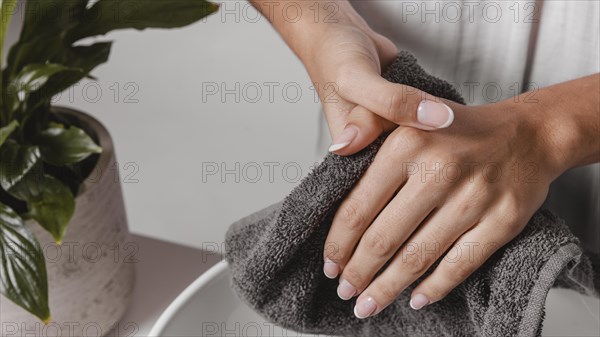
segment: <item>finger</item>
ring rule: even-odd
[[[357,295],[367,287],[377,272],[398,250],[410,235],[438,204],[440,200],[440,193],[434,190],[426,190],[425,185],[421,183],[419,179],[409,179],[407,183],[378,216],[365,232],[347,264],[344,268],[341,276],[338,292],[343,299]],[[416,194],[421,197],[415,198]]]
[[[341,134],[349,119],[350,113],[357,105],[349,102],[339,97],[336,97],[334,102],[322,105],[331,137],[335,139]]]
[[[405,183],[407,175],[401,168],[401,162],[397,158],[403,155],[400,151],[411,151],[396,149],[385,144],[376,155],[374,160],[365,173],[342,202],[336,212],[325,243],[324,257],[325,261],[324,272],[329,278],[335,278],[349,259],[355,247],[365,230],[372,222],[378,214],[392,198],[397,190]],[[396,152],[397,157],[390,155],[388,148]]]
[[[337,210],[326,240],[324,257],[325,261],[324,268],[324,274],[330,278],[337,277],[351,256],[358,242],[366,229],[379,213],[406,181],[407,177],[415,173],[415,165],[405,165],[407,158],[412,158],[420,152],[426,144],[425,140],[419,135],[422,131],[411,128],[396,128],[388,137],[376,155],[373,162]]]
[[[411,307],[418,310],[425,306],[442,299],[456,287],[465,280],[496,252],[499,248],[503,246],[511,240],[517,235],[514,231],[509,231],[505,230],[506,226],[499,226],[501,220],[500,218],[486,220],[461,236],[445,256],[435,270],[414,289],[411,296]]]
[[[340,85],[340,95],[369,110],[387,120],[400,125],[410,126],[421,129],[429,130],[449,127],[454,120],[454,111],[440,99],[410,86],[389,82],[376,73],[370,72],[360,72],[351,82]]]
[[[385,131],[391,130],[397,126],[393,123],[388,121],[373,113],[361,106],[356,106],[347,117],[348,121],[343,130],[333,141],[332,145],[330,146],[329,151],[344,156],[353,154],[363,149],[371,143]]]
[[[419,228],[402,247],[387,267],[364,291],[357,300],[355,308],[355,314],[359,319],[375,315],[390,304],[411,284],[427,271],[443,254],[461,234],[473,226],[477,221],[477,212],[467,210],[464,206],[458,207],[458,203],[449,203],[436,212],[424,223]]]

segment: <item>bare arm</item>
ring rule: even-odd
[[[530,103],[524,102],[516,103],[520,110],[532,116],[540,126],[543,134],[549,144],[555,149],[554,160],[563,171],[567,169],[600,161],[600,73],[540,89],[538,93],[532,96],[534,102]]]
[[[265,16],[303,63],[320,96],[333,140],[330,151],[343,155],[351,154],[360,150],[370,143],[384,131],[393,129],[399,124],[428,130],[449,126],[453,119],[453,112],[439,101],[429,105],[430,110],[422,110],[422,114],[417,115],[417,110],[423,98],[438,101],[433,97],[415,89],[385,81],[380,74],[394,59],[397,53],[397,48],[390,40],[373,31],[354,9],[348,1],[285,1],[252,0],[253,5]],[[381,116],[394,116],[392,121]]]

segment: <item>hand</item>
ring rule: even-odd
[[[447,127],[453,122],[453,113],[446,105],[433,103],[436,99],[432,96],[413,88],[389,82],[382,78],[381,71],[394,61],[398,52],[396,46],[388,39],[372,30],[347,1],[295,2],[299,6],[306,6],[301,11],[310,15],[303,15],[298,22],[292,23],[282,20],[280,16],[271,14],[261,6],[262,1],[254,0],[253,3],[266,15],[304,64],[317,91],[323,106],[333,140],[330,151],[340,155],[348,155],[363,149],[385,131],[394,129],[398,124],[429,130]],[[423,99],[431,100],[429,111],[423,110],[418,114],[419,105]],[[315,5],[321,6],[318,12],[321,16],[314,20]]]
[[[342,203],[335,216],[325,244],[326,249],[324,272],[330,279],[340,275],[338,295],[346,300],[358,295],[354,314],[360,318],[376,315],[429,269],[436,260],[442,258],[440,264],[412,292],[411,305],[415,310],[440,300],[478,268],[498,249],[514,238],[544,201],[551,181],[565,170],[564,159],[553,135],[555,125],[546,128],[543,120],[535,117],[540,113],[521,112],[519,106],[511,101],[476,107],[448,103],[456,113],[457,120],[451,128],[433,133],[401,126],[389,135],[365,174]],[[375,276],[389,260],[389,264],[376,278]]]

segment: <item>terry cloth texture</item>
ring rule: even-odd
[[[521,234],[506,246],[502,248],[477,271],[445,298],[418,311],[412,310],[408,305],[413,285],[404,291],[396,301],[376,316],[362,320],[354,318],[353,311],[355,300],[345,301],[338,298],[336,291],[338,281],[326,278],[323,273],[323,245],[335,212],[344,197],[367,169],[385,138],[382,136],[360,153],[347,157],[329,154],[283,201],[240,220],[231,226],[226,236],[226,257],[231,270],[233,287],[242,300],[268,320],[287,328],[306,333],[351,336],[540,336],[546,296],[552,286],[568,287],[582,293],[596,295],[592,265],[589,258],[583,254],[579,240],[570,232],[562,220],[546,210],[537,211]],[[436,96],[462,102],[462,98],[448,83],[427,74],[409,53],[402,52],[384,75],[388,80],[418,88]]]

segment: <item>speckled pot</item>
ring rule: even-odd
[[[104,336],[115,326],[126,310],[131,297],[134,283],[137,246],[130,239],[112,140],[106,128],[92,117],[81,112],[65,108],[53,108],[56,113],[76,118],[90,130],[95,133],[98,141],[103,150],[93,171],[81,187],[76,199],[76,208],[75,213],[68,227],[61,246],[56,245],[50,235],[37,224],[27,222],[38,239],[44,252],[48,272],[51,321],[46,326],[36,318],[4,297],[0,297],[1,336]]]

